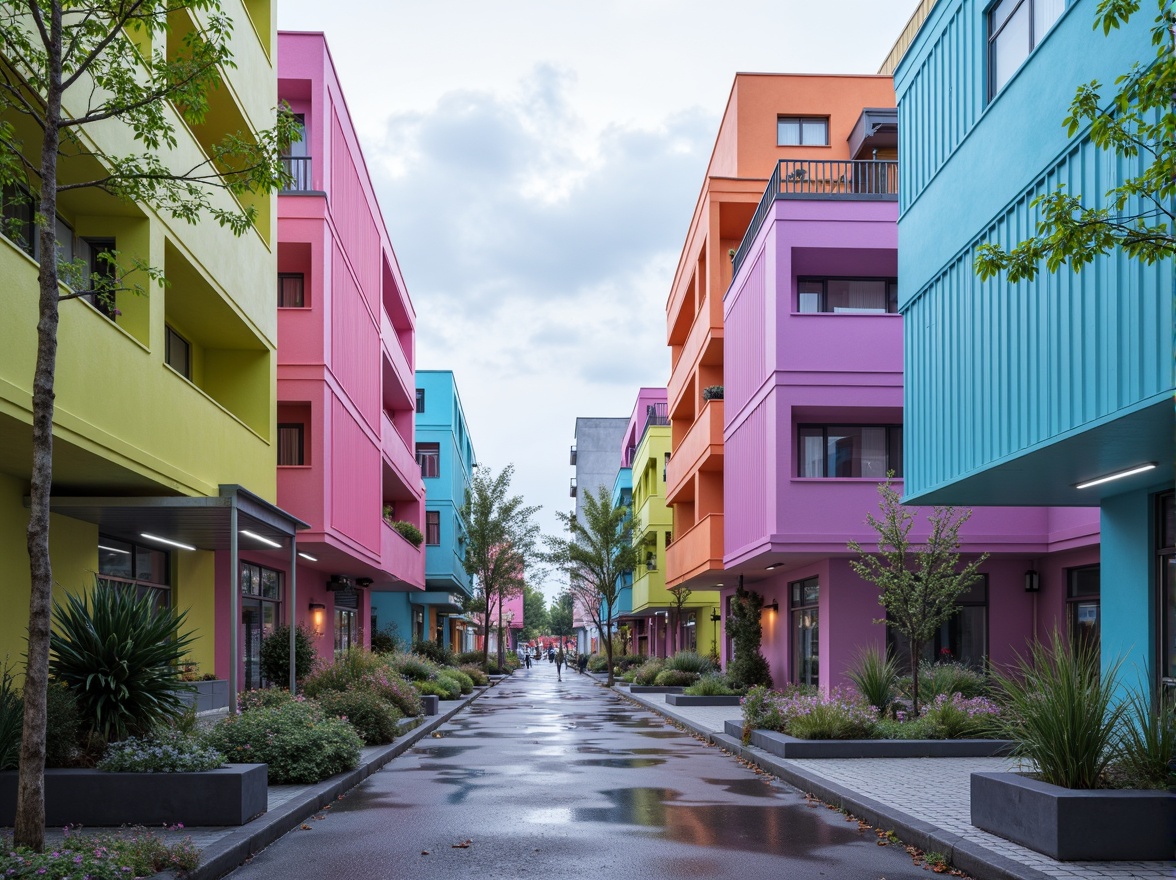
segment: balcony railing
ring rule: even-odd
[[[570,497],[577,497],[577,477],[571,477],[570,482],[569,493]]]
[[[643,435],[652,426],[669,426],[668,408],[668,404],[664,402],[658,402],[646,406],[646,416],[643,431]]]
[[[898,162],[889,160],[816,161],[812,160],[779,160],[742,241],[733,258],[734,271],[736,275],[754,240],[776,199],[855,200],[898,201]]]
[[[576,445],[572,445],[570,448],[569,464],[572,466],[575,466],[577,462],[577,449]]]
[[[312,178],[312,157],[290,156],[284,156],[281,160],[286,171],[290,174],[291,180],[283,187],[282,192],[306,192],[313,191]]]

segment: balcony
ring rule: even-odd
[[[416,459],[414,450],[409,447],[386,413],[381,413],[381,448],[383,456],[388,465],[394,470],[401,481],[415,493],[420,493],[422,485],[421,471]]]
[[[415,547],[401,535],[385,522],[381,527],[381,567],[399,580],[419,589],[424,589],[424,555],[423,548]]]
[[[671,501],[675,500],[690,477],[698,471],[722,464],[723,447],[724,402],[720,399],[704,401],[696,419],[669,461],[666,473],[666,495]]]
[[[724,516],[720,514],[710,514],[702,519],[683,534],[676,535],[666,552],[666,583],[672,586],[697,578],[711,571],[722,571]],[[707,580],[690,584],[691,589],[716,589],[716,582]]]
[[[577,497],[577,480],[575,476],[570,479],[569,497]]]
[[[285,170],[289,173],[291,179],[280,191],[284,193],[297,192],[314,192],[312,177],[312,158],[307,156],[284,156],[281,160]]]
[[[642,440],[650,427],[659,426],[668,426],[670,422],[668,414],[668,403],[664,402],[658,402],[646,406],[646,415],[642,432]]]
[[[750,224],[733,259],[734,274],[738,272],[773,204],[778,199],[847,200],[869,200],[898,201],[898,180],[897,161],[883,160],[820,161],[800,160],[779,160]]]
[[[577,448],[575,444],[570,447],[569,463],[571,466],[575,466],[577,462]]]

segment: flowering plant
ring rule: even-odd
[[[950,695],[941,694],[924,710],[923,719],[929,724],[929,735],[933,738],[951,739],[980,737],[991,734],[1000,714],[998,705],[985,697],[966,698],[958,692]]]
[[[172,845],[141,827],[90,836],[73,833],[67,827],[64,841],[40,854],[26,847],[12,847],[10,839],[5,841],[0,857],[0,876],[7,878],[36,878],[40,880],[69,880],[87,878],[91,880],[126,880],[151,876],[163,871],[171,870],[183,874],[193,871],[199,864],[199,851],[188,837]]]
[[[213,770],[225,763],[224,755],[214,749],[206,747],[196,740],[175,731],[167,731],[148,738],[130,738],[109,745],[98,765],[98,769],[109,772],[147,773],[152,772],[199,772]]]

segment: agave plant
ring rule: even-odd
[[[98,582],[88,594],[72,595],[53,609],[55,626],[50,638],[50,674],[68,685],[75,695],[83,725],[109,742],[148,733],[153,726],[177,718],[187,709],[177,692],[188,686],[180,681],[180,663],[194,639],[192,632],[180,632],[187,613],[156,607],[151,596],[136,597],[135,589]]]

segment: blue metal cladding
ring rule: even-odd
[[[1037,217],[1029,202],[1060,184],[1092,204],[1135,169],[1133,163],[1095,149],[1082,131],[1070,140],[1060,125],[1078,84],[1095,78],[1110,84],[1134,63],[1155,57],[1149,38],[1153,12],[1144,7],[1125,28],[1106,37],[1092,30],[1095,2],[1074,2],[1000,94],[986,104],[985,6],[974,0],[940,0],[900,67],[896,80],[903,145],[900,153],[901,211],[899,227],[900,303],[904,318],[906,490],[911,497],[992,467],[1028,449],[1171,393],[1173,382],[1173,290],[1176,283],[1172,261],[1146,266],[1117,254],[1097,259],[1077,274],[1065,266],[1053,275],[1043,268],[1035,281],[1010,285],[1002,276],[981,284],[972,267],[977,245],[987,241],[1012,246],[1035,232]]]

